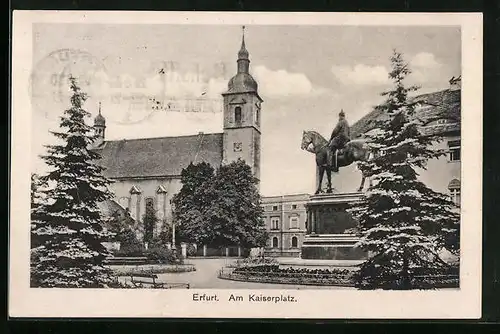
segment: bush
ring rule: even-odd
[[[122,245],[120,249],[120,250],[114,252],[113,255],[117,257],[136,257],[145,256],[144,253],[145,250],[142,245],[138,244],[129,244],[127,245]]]
[[[247,258],[239,259],[236,261],[236,265],[241,267],[246,266],[252,266],[265,264],[272,265],[277,265],[278,261],[274,258],[258,257],[249,257]]]
[[[148,257],[147,258],[149,263],[174,264],[182,264],[183,260],[182,259],[177,252],[164,248],[154,247],[144,251],[144,256]]]

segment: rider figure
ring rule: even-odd
[[[333,172],[338,172],[338,167],[336,163],[333,162],[336,150],[341,149],[345,146],[346,143],[350,141],[350,130],[348,122],[345,118],[345,114],[343,110],[339,113],[339,120],[336,126],[332,132],[330,140],[328,145],[329,149],[327,152],[327,163],[329,167],[332,167]]]

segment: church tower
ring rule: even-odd
[[[250,61],[248,52],[245,45],[244,26],[241,47],[238,53],[237,66],[237,74],[230,79],[227,92],[222,94],[223,98],[223,163],[229,163],[238,159],[242,159],[250,166],[255,177],[260,181],[260,154],[261,130],[260,126],[261,120],[261,104],[263,101],[258,93],[258,84],[250,74],[249,69]]]
[[[98,147],[104,143],[105,139],[106,119],[102,116],[101,111],[101,104],[99,101],[99,107],[98,114],[94,119],[94,129],[96,137],[96,139],[94,143],[94,147]]]

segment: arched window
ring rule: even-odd
[[[272,247],[274,248],[278,248],[278,239],[277,237],[273,237],[272,240]]]
[[[242,113],[241,106],[240,108],[239,106],[235,108],[235,123],[241,123],[242,119]]]
[[[145,199],[145,213],[143,217],[141,217],[143,220],[145,234],[144,232],[144,241],[147,242],[151,241],[153,237],[155,225],[154,227],[154,220],[156,217],[156,213],[154,209],[154,199],[149,197]]]
[[[456,179],[452,179],[454,180],[451,180],[448,186],[452,199],[457,206],[460,206],[461,198],[461,185],[460,180]]]
[[[140,190],[136,185],[132,186],[129,192],[131,195],[131,197],[129,209],[130,209],[132,218],[139,220],[141,219],[140,214],[141,216],[141,199],[142,199]]]
[[[292,236],[291,243],[292,248],[297,248],[298,246],[298,241],[297,237],[294,236],[293,238]]]

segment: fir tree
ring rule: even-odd
[[[425,280],[422,276],[442,273],[449,266],[439,258],[439,253],[445,246],[453,251],[458,251],[459,216],[449,196],[434,191],[418,180],[417,169],[425,169],[427,161],[445,155],[445,150],[432,149],[432,144],[441,139],[437,135],[422,135],[420,128],[422,124],[415,113],[416,107],[409,97],[409,93],[418,89],[417,87],[405,87],[403,81],[410,71],[401,54],[395,51],[391,57],[392,71],[388,74],[394,85],[393,89],[381,95],[387,96],[385,103],[377,107],[387,117],[377,123],[377,130],[368,135],[369,144],[377,154],[370,161],[359,163],[360,169],[375,181],[367,191],[363,203],[349,210],[360,223],[361,236],[360,247],[370,254],[369,259],[363,263],[357,276],[357,286],[361,288],[406,289],[422,287]]]
[[[86,124],[85,119],[91,115],[81,107],[87,98],[77,85],[76,80],[71,76],[70,87],[72,92],[71,107],[64,112],[60,122],[61,132],[51,132],[60,140],[60,144],[47,146],[47,154],[41,157],[52,170],[43,178],[51,185],[42,191],[46,201],[39,204],[32,216],[32,238],[38,246],[32,249],[32,260],[31,277],[33,285],[39,287],[66,287],[70,288],[85,287],[90,288],[107,287],[113,280],[110,269],[104,266],[103,262],[109,253],[102,244],[110,235],[103,227],[103,220],[96,204],[112,197],[106,186],[111,182],[101,175],[103,168],[95,162],[101,157],[90,149],[94,139],[92,128]]]

